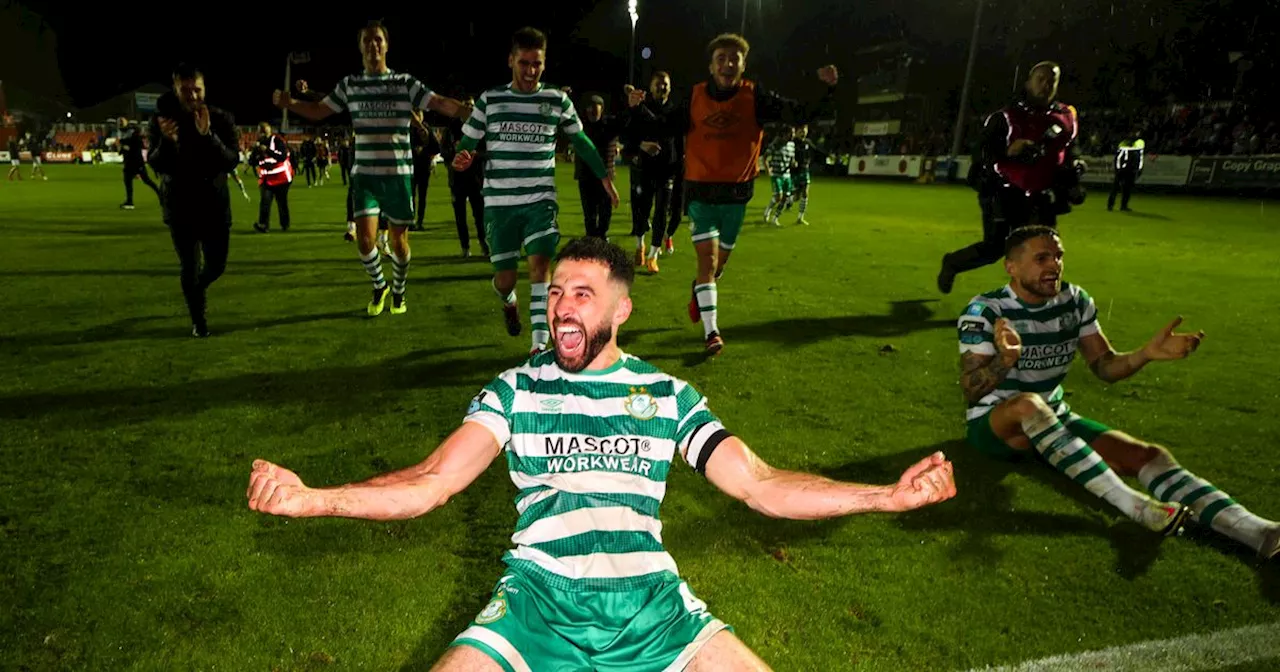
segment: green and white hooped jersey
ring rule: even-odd
[[[322,102],[335,112],[350,112],[355,137],[353,174],[379,176],[413,175],[413,159],[411,139],[412,109],[425,107],[433,92],[410,74],[390,71],[384,74],[363,73],[344,77]]]
[[[787,141],[783,143],[776,143],[768,149],[767,158],[768,164],[774,177],[783,177],[791,175],[791,167],[794,161],[795,155],[795,145],[793,141]]]
[[[1064,390],[1061,385],[1076,354],[1080,337],[1100,332],[1094,301],[1087,292],[1079,287],[1063,281],[1059,294],[1043,304],[1034,306],[1018,300],[1010,286],[974,297],[958,321],[959,346],[961,354],[995,355],[994,324],[1000,316],[1010,321],[1022,340],[1022,352],[1017,365],[997,388],[966,410],[966,421],[983,416],[1004,400],[1023,392],[1039,394],[1056,413],[1062,411]]]
[[[578,135],[582,127],[574,106],[567,95],[558,89],[545,87],[540,83],[533,93],[521,93],[510,85],[485,91],[476,102],[473,112],[463,128],[464,135],[475,142],[486,141],[483,193],[485,207],[521,206],[547,200],[556,201],[555,172],[556,130],[568,137]]]
[[[677,565],[663,547],[659,511],[675,453],[701,473],[713,451],[729,434],[708,408],[705,398],[691,386],[624,352],[617,364],[601,372],[566,373],[556,364],[553,352],[544,352],[498,376],[474,398],[464,420],[488,427],[506,451],[510,478],[519,490],[516,499],[517,521],[511,549],[502,558],[507,565],[538,577],[555,589],[614,591],[642,588],[678,577]]]

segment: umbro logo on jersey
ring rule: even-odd
[[[540,410],[545,413],[560,413],[563,407],[563,400],[559,399],[544,399],[540,401]]]
[[[730,112],[724,111],[718,111],[702,119],[702,123],[714,129],[723,131],[738,122],[738,116]]]

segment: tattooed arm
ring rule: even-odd
[[[976,403],[997,388],[1012,368],[1012,364],[1006,365],[1002,362],[1000,357],[973,353],[967,353],[962,356],[962,364],[961,385],[966,400],[970,403]]]
[[[1016,365],[1021,353],[1021,338],[1008,320],[984,311],[975,315],[966,314],[960,321],[959,325],[962,359],[961,385],[968,403],[976,403],[983,397],[995,390]]]

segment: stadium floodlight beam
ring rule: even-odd
[[[955,166],[956,158],[961,146],[965,113],[968,101],[971,80],[977,52],[981,17],[984,0],[977,0],[974,22],[965,74],[953,137],[953,141],[949,158],[948,169],[948,179],[951,174],[951,168]]]
[[[628,0],[628,12],[631,22],[631,39],[629,53],[629,60],[627,80],[629,84],[634,81],[635,39],[636,26],[638,22],[638,0]]]

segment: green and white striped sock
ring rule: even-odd
[[[1226,493],[1181,467],[1173,458],[1162,453],[1141,468],[1138,477],[1143,486],[1158,499],[1169,502],[1178,501],[1187,506],[1200,524],[1205,525],[1217,532],[1257,550],[1263,542],[1265,533],[1273,523],[1253,514],[1236,502]]]
[[[536,349],[543,348],[547,345],[550,335],[547,318],[548,294],[548,283],[543,282],[539,283],[531,283],[529,310],[532,335],[532,348]]]
[[[717,318],[717,291],[715,282],[707,284],[695,285],[694,290],[701,317],[701,322],[704,327],[704,338],[709,337],[714,332],[718,331]]]
[[[1149,526],[1150,499],[1145,495],[1131,488],[1090,448],[1086,442],[1069,431],[1048,408],[1044,407],[1040,411],[1022,420],[1022,427],[1037,451],[1057,470],[1084,487],[1090,492],[1114,506],[1131,519]]]

